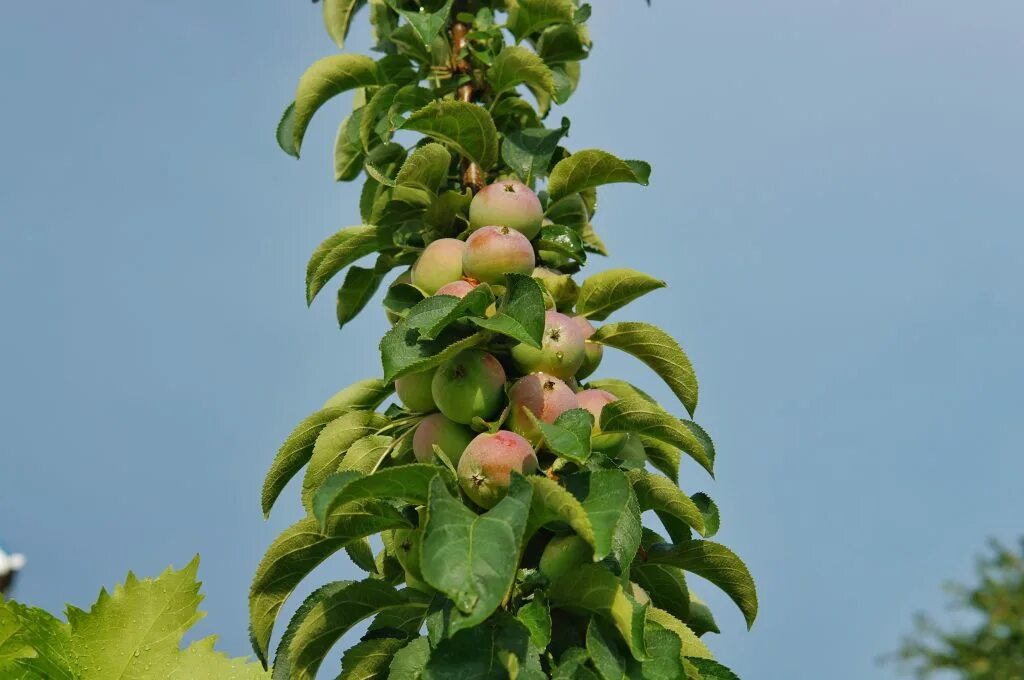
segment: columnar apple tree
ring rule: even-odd
[[[326,101],[350,90],[354,108],[337,129],[333,168],[338,181],[362,180],[360,223],[331,234],[312,253],[306,272],[307,303],[338,279],[337,319],[346,326],[384,286],[383,303],[391,327],[380,342],[381,374],[344,388],[295,428],[272,462],[261,496],[267,514],[290,479],[302,473],[301,499],[307,517],[284,531],[267,550],[250,589],[251,636],[255,652],[278,678],[313,678],[331,647],[360,621],[370,620],[368,632],[343,654],[341,678],[409,680],[528,678],[734,678],[712,656],[701,636],[719,631],[708,607],[689,590],[688,574],[697,574],[727,593],[750,626],[758,610],[754,582],[739,557],[710,538],[719,528],[719,509],[706,493],[686,494],[677,485],[683,455],[711,473],[716,456],[712,439],[692,418],[698,402],[698,383],[689,359],[674,339],[649,322],[608,319],[633,300],[666,285],[657,278],[625,267],[579,277],[589,257],[608,255],[593,226],[599,186],[619,182],[647,185],[651,167],[598,149],[568,150],[569,120],[551,125],[550,110],[570,100],[592,45],[586,24],[592,7],[572,0],[416,0],[323,0],[324,19],[330,35],[341,48],[354,13],[367,3],[378,55],[333,54],[316,62],[303,74],[276,131],[281,149],[298,158],[309,122]],[[319,588],[297,608],[272,652],[274,625],[292,591],[316,566],[342,552],[367,575],[361,580],[331,582]],[[666,382],[682,406],[663,406],[628,381],[600,372],[605,349],[633,354]],[[661,522],[659,530],[642,525],[647,510]]]

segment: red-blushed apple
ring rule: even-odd
[[[441,449],[453,465],[457,465],[466,447],[474,437],[474,432],[465,426],[452,421],[439,412],[426,417],[418,424],[413,436],[413,450],[416,460],[421,463],[432,463],[435,459],[434,445]]]
[[[507,423],[510,429],[521,435],[535,445],[539,444],[542,434],[527,413],[527,409],[539,420],[546,423],[553,423],[556,418],[567,410],[580,407],[577,396],[562,380],[543,373],[534,373],[518,379],[509,391],[510,410]]]
[[[428,244],[412,267],[411,273],[412,283],[427,295],[432,295],[444,285],[461,279],[463,274],[462,259],[465,248],[465,242],[452,238],[442,238]]]
[[[469,215],[471,229],[477,229],[487,226],[504,226],[522,233],[530,241],[539,233],[543,217],[543,208],[537,196],[529,187],[515,180],[499,180],[478,192],[470,204]]]
[[[478,281],[495,284],[504,282],[506,273],[514,273],[528,275],[532,273],[535,265],[535,257],[533,248],[528,239],[520,232],[505,226],[485,226],[469,234],[463,256],[463,270],[466,275]]]
[[[573,377],[583,363],[585,351],[583,335],[578,325],[569,317],[556,311],[547,311],[545,315],[545,326],[542,338],[542,347],[538,349],[524,343],[516,344],[510,351],[513,360],[522,373],[543,372],[565,380]]]
[[[463,279],[446,284],[437,290],[435,295],[450,295],[462,299],[477,286],[476,285]]]
[[[502,430],[493,434],[483,433],[476,436],[465,449],[458,465],[458,477],[461,486],[469,498],[479,506],[487,509],[491,508],[505,496],[511,481],[512,470],[524,475],[534,474],[538,466],[536,454],[529,442],[514,432]]]

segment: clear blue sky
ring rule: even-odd
[[[564,111],[573,117],[571,147],[601,147],[654,164],[652,185],[603,189],[596,224],[613,254],[604,266],[635,266],[666,279],[672,287],[632,306],[621,318],[657,321],[682,341],[703,385],[698,416],[719,445],[717,482],[690,465],[682,476],[686,491],[708,490],[724,509],[722,540],[746,558],[759,583],[762,614],[748,634],[737,611],[706,584],[695,589],[715,604],[724,633],[711,646],[745,678],[888,678],[873,659],[894,647],[917,609],[939,610],[943,579],[966,576],[987,535],[1011,538],[1024,527],[1021,339],[1024,335],[1023,42],[1024,5],[1017,1],[889,0],[721,2],[597,0],[592,25],[596,47],[578,94]],[[348,96],[331,104],[313,122],[300,163],[277,150],[272,130],[304,67],[332,50],[316,7],[299,0],[251,3],[109,1],[98,3],[7,2],[0,12],[0,117],[5,135],[0,163],[0,420],[0,537],[30,559],[17,595],[52,609],[67,601],[83,605],[129,570],[149,575],[201,552],[208,618],[199,626],[234,654],[246,654],[246,591],[256,563],[273,536],[298,516],[294,487],[265,524],[258,505],[262,477],[282,437],[339,386],[377,373],[376,339],[386,330],[382,313],[371,311],[343,333],[335,330],[329,298],[306,311],[301,288],[306,257],[323,237],[357,220],[357,186],[332,183],[329,149]],[[606,375],[627,376],[663,397],[668,393],[637,361],[608,360]],[[317,571],[311,583],[352,574],[341,559]],[[361,14],[351,47],[369,43]]]

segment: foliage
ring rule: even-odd
[[[345,388],[295,429],[269,467],[261,502],[268,515],[284,487],[305,468],[301,497],[308,514],[273,541],[258,568],[250,593],[251,638],[256,655],[280,678],[314,678],[329,649],[361,621],[370,620],[368,633],[343,655],[340,678],[420,679],[465,678],[686,678],[707,680],[736,677],[712,658],[700,636],[719,630],[709,609],[690,591],[689,576],[696,573],[729,594],[750,626],[758,612],[754,580],[736,553],[708,539],[720,529],[719,508],[706,493],[686,494],[676,485],[683,453],[713,475],[716,447],[694,418],[699,386],[689,358],[673,338],[649,322],[619,321],[593,327],[666,283],[634,269],[616,268],[575,281],[590,256],[608,254],[593,225],[599,188],[610,183],[648,184],[651,166],[597,149],[571,151],[563,145],[571,123],[547,124],[552,108],[571,99],[592,46],[587,24],[592,8],[575,0],[324,0],[327,33],[341,47],[354,14],[368,4],[378,57],[338,54],[319,60],[304,73],[276,131],[283,151],[298,158],[310,122],[324,103],[346,90],[353,93],[353,111],[339,124],[333,172],[339,181],[362,179],[358,223],[327,237],[311,256],[306,274],[307,304],[338,279],[337,322],[343,327],[361,311],[390,275],[383,302],[392,327],[381,340],[381,377]],[[465,492],[466,484],[490,483],[455,450],[413,441],[428,414],[386,401],[397,379],[439,388],[429,372],[471,350],[494,357],[505,382],[504,409],[492,413],[488,397],[466,416],[441,411],[477,436],[511,429],[527,437],[534,453],[506,472],[492,508],[477,507]],[[518,230],[532,241],[534,271],[510,270],[500,284],[448,277],[463,293],[430,294],[415,284],[432,262],[422,255],[436,241],[449,250],[482,225],[470,216],[484,186],[497,184],[523,201],[499,228]],[[543,356],[564,381],[573,402],[582,389],[604,389],[611,400],[598,414],[564,403],[556,415],[506,402],[509,386]],[[606,377],[583,384],[606,348],[632,354],[663,379],[682,406],[664,407],[625,380]],[[299,606],[272,654],[271,642],[280,612],[298,584],[321,563],[344,549],[366,578],[324,584]],[[583,562],[561,574],[540,568],[545,549],[573,534],[588,552]],[[591,333],[574,348],[544,355],[547,341],[569,343],[574,333],[563,328],[549,337],[548,323],[579,323]],[[669,538],[641,525],[647,510],[659,517]],[[479,214],[502,214],[489,203]],[[379,551],[367,540],[379,535]]]
[[[945,630],[926,615],[917,615],[916,632],[905,639],[899,651],[888,659],[900,663],[904,670],[918,678],[957,677],[972,680],[1010,680],[1024,677],[1024,539],[1016,552],[997,541],[990,543],[991,554],[981,556],[977,563],[978,583],[972,587],[951,583],[946,587],[951,596],[950,609],[968,613],[977,623],[971,628]]]
[[[257,664],[244,659],[232,659],[214,650],[215,637],[208,637],[181,648],[182,637],[204,614],[197,609],[202,599],[196,577],[199,562],[197,557],[179,572],[169,568],[157,578],[139,580],[130,572],[125,583],[116,586],[112,593],[102,589],[96,603],[87,611],[68,605],[65,622],[41,609],[25,606],[12,600],[0,601],[0,678],[32,680],[109,680],[113,678],[148,680],[254,680],[271,677]]]

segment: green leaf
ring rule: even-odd
[[[315,518],[308,517],[292,525],[279,535],[267,550],[258,567],[250,591],[249,599],[251,640],[255,651],[260,660],[266,663],[268,646],[277,614],[286,600],[301,580],[323,561],[350,542],[389,529],[408,527],[409,523],[403,514],[387,503],[377,500],[364,500],[342,506],[328,519],[326,531],[322,534]]]
[[[648,606],[637,603],[626,595],[619,578],[602,566],[595,564],[585,564],[555,580],[551,585],[549,593],[552,604],[572,610],[596,614],[604,617],[612,623],[626,642],[635,658],[642,659],[647,657],[644,629]]]
[[[667,413],[662,409],[641,398],[626,398],[609,403],[602,409],[600,425],[602,432],[630,432],[671,445],[686,452],[713,476],[713,459],[707,452],[701,441],[684,422]]]
[[[595,550],[595,555],[598,548],[593,526],[585,508],[576,497],[555,481],[543,476],[532,476],[527,479],[533,487],[533,493],[527,528],[523,540],[527,540],[539,529],[550,522],[563,522],[568,525]],[[600,559],[604,555],[595,557]]]
[[[531,501],[532,488],[521,476],[515,475],[505,498],[484,514],[477,515],[449,492],[440,476],[432,481],[421,551],[421,565],[424,579],[433,587],[446,594],[457,608],[450,626],[451,633],[480,624],[497,609],[514,580]]]
[[[546,64],[557,64],[585,59],[589,55],[590,41],[586,36],[585,28],[570,24],[559,24],[550,27],[543,31],[537,45],[537,53]]]
[[[408,587],[400,591],[405,599],[404,604],[383,610],[377,614],[368,629],[368,635],[379,636],[387,635],[391,636],[396,635],[407,638],[418,635],[431,605],[440,595],[429,595],[414,588]],[[404,567],[401,574],[403,581],[405,576]],[[401,564],[395,559],[400,568]]]
[[[432,194],[437,192],[446,179],[451,160],[451,155],[441,144],[430,143],[416,148],[403,165],[396,178],[396,184],[421,188]]]
[[[321,243],[311,256],[307,265],[306,280],[306,292],[307,304],[311,304],[316,295],[330,279],[348,265],[363,257],[376,251],[385,246],[384,237],[378,227],[369,225],[347,227],[339,231]]]
[[[654,510],[660,515],[665,514],[672,516],[684,522],[702,535],[705,535],[704,515],[695,503],[668,478],[652,474],[640,468],[627,473],[637,496],[641,511]]]
[[[585,248],[588,252],[604,256],[608,256],[608,252],[604,243],[596,233],[589,221],[581,228],[581,236]]]
[[[365,307],[377,290],[386,272],[375,268],[365,268],[353,266],[348,269],[343,283],[338,292],[336,307],[336,315],[340,329],[352,320]]]
[[[452,308],[451,301],[444,296],[433,296],[424,299],[410,309],[381,340],[380,347],[385,380],[391,381],[406,374],[418,372],[437,366],[462,351],[478,344],[484,340],[483,333],[473,333],[467,329],[448,327],[434,339],[423,338],[423,331],[431,328],[448,315]]]
[[[534,644],[542,649],[547,647],[551,641],[552,631],[552,625],[550,613],[547,601],[542,593],[537,593],[533,599],[521,607],[516,614],[516,618],[526,627]]]
[[[541,432],[547,449],[559,457],[578,464],[583,464],[591,455],[591,436],[594,422],[593,415],[585,409],[575,408],[566,411],[559,415],[553,423],[549,424],[535,417],[533,413],[526,409],[528,415]]]
[[[630,579],[646,591],[654,605],[663,609],[681,620],[686,621],[689,614],[689,607],[690,597],[684,571],[680,568],[661,564],[635,563],[631,566]]]
[[[376,63],[369,57],[361,55],[344,54],[330,56],[319,60],[309,67],[301,77],[297,88],[291,125],[292,131],[292,147],[295,156],[299,154],[305,132],[313,116],[324,103],[333,97],[345,91],[357,88],[385,84]]]
[[[581,503],[586,512],[594,531],[595,560],[600,560],[609,555],[615,556],[621,566],[629,567],[621,561],[630,550],[629,545],[639,546],[640,533],[639,512],[633,513],[631,506],[636,506],[636,501],[628,479],[624,473],[618,470],[602,470],[576,473],[565,478],[566,487]],[[636,547],[632,547],[632,554],[636,553]]]
[[[247,659],[233,659],[222,653],[215,651],[216,636],[210,636],[193,643],[180,653],[173,671],[166,677],[171,680],[267,680],[270,676],[259,663],[252,662]],[[149,668],[143,677],[160,677],[149,673],[159,673],[157,669]]]
[[[396,638],[375,638],[361,641],[344,652],[341,665],[341,673],[336,680],[387,680],[391,663],[396,653],[406,646],[407,640]]]
[[[479,284],[461,299],[447,295],[434,295],[430,299],[437,299],[440,307],[449,310],[432,324],[419,329],[423,338],[429,340],[435,339],[454,322],[464,317],[483,315],[494,301],[494,295],[490,287],[486,284]]]
[[[625,351],[639,359],[658,374],[681,401],[691,415],[696,409],[698,398],[698,385],[696,376],[687,356],[671,336],[653,325],[641,322],[618,322],[602,326],[589,340]]]
[[[26,606],[12,600],[3,601],[0,597],[0,676],[5,677],[32,679],[41,678],[57,680],[78,680],[73,653],[70,627],[42,609]]]
[[[674,482],[678,483],[682,452],[675,447],[663,442],[647,437],[641,437],[647,459],[655,469],[661,472]]]
[[[345,402],[338,405],[329,406],[309,416],[296,427],[280,448],[265,478],[262,493],[262,509],[265,517],[269,517],[270,510],[283,489],[294,475],[310,460],[317,438],[326,425],[348,412],[351,408]]]
[[[352,542],[344,548],[351,561],[358,567],[371,574],[377,573],[375,559],[372,547],[367,539],[363,538]]]
[[[545,321],[545,307],[543,293],[539,283],[530,276],[513,273],[505,273],[506,291],[499,304],[495,315],[489,318],[475,317],[471,321],[478,326],[510,337],[518,341],[539,349],[541,345]]]
[[[570,227],[559,225],[547,225],[542,228],[535,244],[538,250],[552,251],[573,259],[581,263],[586,263],[586,255],[583,242],[579,234]]]
[[[507,3],[509,13],[507,26],[518,42],[550,25],[558,23],[572,23],[577,8],[572,0],[511,0]]]
[[[427,503],[430,483],[435,476],[441,476],[448,487],[454,490],[456,481],[449,471],[436,465],[426,464],[409,464],[382,469],[371,475],[365,475],[355,470],[337,473],[327,478],[316,493],[313,504],[314,516],[322,523],[340,506],[353,501],[374,498],[400,499],[414,505],[423,505]]]
[[[387,680],[421,680],[421,675],[429,660],[431,652],[429,641],[426,637],[420,637],[411,641],[402,649],[395,653],[390,668],[390,674]]]
[[[548,191],[552,201],[557,201],[562,198],[587,189],[611,183],[637,183],[643,185],[648,185],[651,168],[647,163],[640,161],[623,161],[608,153],[597,149],[589,149],[576,152],[559,162],[552,170],[548,184]]]
[[[720,516],[717,504],[706,493],[700,492],[691,496],[691,499],[701,512],[704,518],[705,530],[702,535],[706,538],[710,538],[716,534],[720,527]]]
[[[589,225],[590,212],[581,195],[577,193],[550,203],[545,213],[546,217],[556,224],[561,224],[578,230],[582,233],[585,226]]]
[[[756,617],[758,606],[755,584],[747,568],[737,555],[724,546],[710,541],[693,540],[682,544],[652,546],[648,552],[646,562],[675,566],[696,574],[710,581],[720,588],[735,602],[742,612],[749,628]]]
[[[366,0],[323,0],[323,19],[328,33],[337,46],[342,50],[350,27],[353,14],[362,6],[366,4]]]
[[[658,406],[657,402],[651,395],[632,384],[624,380],[612,378],[592,380],[588,383],[588,387],[594,389],[601,389],[609,392],[620,399],[640,398],[653,405]]]
[[[569,132],[569,119],[563,117],[561,127],[557,129],[535,128],[528,128],[511,131],[506,134],[501,147],[501,155],[506,164],[524,181],[545,177],[560,140]]]
[[[485,171],[495,164],[498,158],[498,144],[497,131],[489,113],[482,107],[469,103],[458,101],[437,101],[411,114],[404,124],[402,128],[422,133],[441,142],[451,145],[463,156],[479,164]]]
[[[666,286],[665,282],[638,271],[623,268],[607,270],[589,277],[582,283],[576,309],[577,314],[587,317],[592,320],[603,321],[612,313],[645,294]]]
[[[393,386],[378,378],[359,381],[339,391],[326,401],[323,408],[346,408],[352,410],[374,410],[389,396],[393,393]],[[316,434],[311,441],[315,441]]]
[[[392,587],[376,579],[368,579],[360,582],[342,581],[333,583],[316,591],[293,619],[278,649],[275,661],[275,679],[286,680],[313,680],[319,667],[330,648],[353,626],[383,609],[404,604],[404,597]],[[278,672],[281,659],[288,658],[286,675]]]
[[[350,447],[363,438],[375,434],[390,422],[385,416],[370,411],[352,411],[341,416],[327,425],[318,436],[306,469],[301,492],[303,506],[311,511],[313,497],[322,482],[337,470]]]
[[[343,120],[338,129],[335,141],[334,154],[334,172],[336,181],[350,181],[358,177],[362,170],[365,156],[359,137],[360,122],[363,116],[363,109],[358,109]]]
[[[689,597],[688,616],[686,620],[688,626],[699,636],[709,632],[720,633],[719,629],[710,608],[699,598],[694,593],[690,592]]]
[[[295,121],[295,103],[293,100],[286,108],[282,115],[276,128],[276,139],[280,148],[288,154],[296,158],[300,157],[295,145],[294,139]]]
[[[738,676],[726,667],[711,659],[688,659],[700,674],[701,680],[740,680]]]
[[[369,152],[378,142],[387,136],[378,134],[376,130],[378,123],[387,113],[399,89],[398,85],[388,84],[376,90],[363,109],[363,115],[360,121],[359,130],[360,142],[364,151]]]
[[[433,40],[449,20],[453,0],[447,0],[440,8],[433,12],[426,11],[422,6],[418,12],[402,9],[396,0],[386,0],[389,7],[406,19],[425,46],[429,48]]]
[[[509,663],[519,669],[518,678],[525,680],[533,680],[538,677],[534,671],[540,671],[536,648],[531,648],[529,633],[523,625],[511,617],[499,616],[495,626],[479,626],[461,631],[439,642],[431,655],[422,675],[422,680],[507,680],[518,675],[508,672]]]
[[[410,309],[426,298],[422,291],[411,284],[405,283],[395,283],[390,286],[386,294],[382,303],[385,309],[400,317],[406,316]]]
[[[688,658],[712,658],[712,654],[705,644],[681,621],[662,609],[651,607],[648,611],[648,625],[654,624],[675,635],[681,645],[681,656]]]
[[[554,90],[555,84],[551,70],[538,55],[524,47],[518,46],[510,46],[503,49],[494,60],[486,73],[487,78],[491,85],[495,97],[522,84],[550,93]]]
[[[392,449],[395,441],[394,437],[383,435],[367,435],[354,442],[345,454],[337,468],[338,472],[354,471],[369,475],[374,473]],[[312,509],[312,501],[309,508]]]
[[[386,135],[381,135],[386,139],[390,138],[394,131],[401,128],[405,120],[405,113],[422,108],[435,100],[435,95],[434,91],[421,87],[414,83],[400,88],[396,94],[388,110],[387,115],[381,123],[386,124]]]

